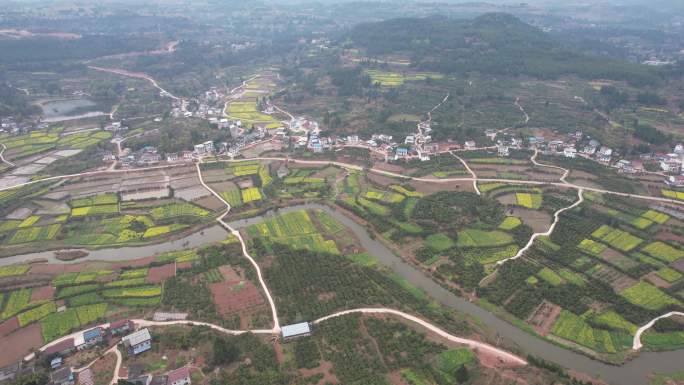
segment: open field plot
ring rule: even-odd
[[[248,203],[262,200],[262,195],[260,189],[256,187],[251,187],[241,191],[242,201],[242,202],[246,204]]]
[[[147,276],[149,268],[145,267],[146,268],[141,268],[123,271],[120,275],[119,278],[123,280],[138,278],[143,278]]]
[[[25,228],[17,230],[7,242],[9,244],[18,244],[50,240],[54,239],[61,229],[62,224],[53,224],[53,225]]]
[[[11,317],[19,313],[28,306],[30,300],[31,294],[31,289],[22,289],[11,292],[9,295],[5,305],[3,311],[0,316],[3,320]]]
[[[369,190],[364,194],[364,198],[380,201],[385,203],[392,204],[401,203],[405,199],[404,195],[397,193],[385,192],[374,190]]]
[[[417,191],[410,190],[402,186],[398,185],[390,185],[389,187],[390,189],[407,197],[416,198],[420,198],[424,196],[425,195]]]
[[[649,210],[642,214],[642,217],[662,225],[666,223],[669,219],[669,215],[653,210]]]
[[[325,179],[321,178],[310,177],[302,176],[293,176],[284,178],[283,183],[286,185],[296,185],[305,184],[310,185],[321,186],[325,184]]]
[[[107,204],[109,205],[86,206],[73,208],[71,212],[71,217],[79,217],[100,215],[119,214],[119,208],[118,204]]]
[[[515,256],[519,249],[517,245],[509,245],[507,246],[488,248],[475,248],[469,249],[464,252],[464,256],[466,260],[472,260],[484,265],[491,264]]]
[[[69,204],[72,208],[89,206],[106,205],[117,204],[119,201],[118,195],[113,193],[106,194],[102,194],[89,197],[76,199],[69,201]]]
[[[508,216],[507,216],[498,227],[499,229],[507,231],[512,230],[516,228],[522,224],[522,222],[518,217]]]
[[[489,231],[474,229],[467,229],[462,231],[458,235],[457,246],[462,247],[486,247],[501,246],[509,244],[513,242],[513,238],[509,234],[499,231]]]
[[[254,161],[244,161],[246,162],[231,163],[227,169],[234,175],[238,177],[246,176],[257,175],[261,166],[258,162]]]
[[[265,237],[276,243],[283,243],[295,249],[305,249],[315,251],[321,251],[336,254],[340,253],[334,240],[327,240],[320,234],[306,211],[301,210],[284,214],[255,225],[250,226],[246,230],[249,236],[253,238],[260,237]],[[337,228],[342,225],[334,225],[328,223],[322,227]]]
[[[242,194],[239,188],[235,187],[226,191],[223,191],[219,193],[221,197],[229,203],[233,207],[240,207],[242,204]]]
[[[660,241],[649,243],[649,244],[642,248],[641,252],[642,251],[662,261],[670,263],[684,257],[684,251],[673,247],[665,243]]]
[[[669,283],[673,283],[679,280],[683,277],[681,273],[676,270],[673,269],[668,267],[664,267],[656,272],[656,275]]]
[[[632,338],[629,334],[617,332],[611,332],[591,327],[584,319],[566,310],[563,310],[553,327],[552,333],[557,336],[589,348],[598,352],[613,353],[631,348]]]
[[[381,86],[392,87],[396,87],[401,85],[408,81],[413,81],[424,80],[428,78],[437,79],[441,79],[445,76],[438,73],[424,72],[408,74],[393,72],[369,69],[364,71],[371,79],[374,84],[380,84]]]
[[[684,200],[684,192],[664,189],[661,192],[663,196],[668,198],[680,200]]]
[[[542,202],[542,197],[540,194],[520,193],[516,193],[516,199],[517,205],[527,208],[534,209],[540,209]]]
[[[186,228],[189,226],[182,224],[173,224],[166,226],[156,226],[148,228],[144,233],[142,237],[144,239],[151,238],[178,231]]]
[[[182,250],[164,253],[159,255],[155,257],[155,262],[169,262],[174,261],[178,263],[189,262],[197,261],[200,257],[194,249],[189,249],[187,250]]]
[[[238,102],[233,102],[228,105],[228,113],[232,118],[253,122],[263,122],[270,123],[277,122],[279,121],[270,115],[258,111],[257,106],[255,101],[242,101]]]
[[[553,286],[557,286],[563,283],[563,279],[555,272],[549,268],[547,267],[543,267],[538,273],[537,271],[537,276],[547,282]]]
[[[21,327],[24,327],[32,323],[40,320],[44,318],[51,313],[56,312],[56,307],[54,302],[47,302],[27,311],[20,314],[17,318]]]
[[[607,249],[607,246],[599,242],[589,239],[583,239],[578,246],[579,249],[593,255],[597,256]]]
[[[73,134],[65,135],[59,127],[48,131],[34,131],[28,134],[3,138],[3,144],[7,145],[7,150],[4,156],[9,159],[18,159],[41,153],[49,150],[68,149],[73,149],[82,150],[108,139],[113,135],[109,132],[99,131],[92,131]]]
[[[126,288],[116,288],[104,290],[101,294],[106,298],[129,298],[152,297],[161,296],[162,289],[160,285],[149,285],[147,286],[134,287]]]
[[[41,321],[42,333],[45,342],[49,342],[67,334],[72,331],[103,318],[107,308],[107,304],[93,304],[68,309],[62,312],[52,313],[47,316]]]
[[[185,216],[202,217],[206,217],[210,214],[209,211],[189,203],[173,203],[171,204],[165,205],[153,208],[150,212],[150,214],[154,220],[162,220]]]
[[[644,241],[637,237],[625,231],[613,228],[607,225],[602,225],[601,227],[592,233],[592,237],[599,239],[611,246],[622,251],[629,251],[635,248]]]
[[[12,265],[0,267],[0,278],[10,277],[15,276],[20,276],[25,274],[30,270],[30,265]]]
[[[384,216],[389,215],[389,208],[377,203],[367,199],[360,197],[356,199],[356,203],[375,215]]]
[[[638,306],[640,306],[650,310],[659,310],[669,305],[681,305],[680,301],[673,298],[654,286],[642,281],[622,291],[620,295],[630,302]]]

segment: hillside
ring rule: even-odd
[[[511,15],[502,13],[490,13],[471,20],[455,20],[442,17],[394,19],[376,23],[359,24],[347,36],[371,57],[388,54],[405,54],[411,58],[412,65],[420,69],[450,73],[478,72],[495,75],[524,75],[547,78],[571,74],[586,78],[604,78],[616,80],[627,80],[638,85],[653,84],[659,82],[655,70],[643,66],[605,58],[588,56],[569,50],[540,30],[523,22]]]

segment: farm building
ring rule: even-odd
[[[51,383],[55,385],[75,385],[75,376],[70,367],[65,367],[52,373],[51,378]]]
[[[283,326],[281,331],[282,335],[283,341],[287,342],[298,338],[305,337],[311,335],[311,328],[308,322],[301,323]]]
[[[127,320],[120,320],[110,324],[110,333],[113,335],[119,335],[123,334],[128,333],[133,330],[133,324],[131,321]]]
[[[146,328],[126,336],[122,338],[124,345],[129,355],[137,355],[146,351],[151,348],[151,336],[148,329]]]
[[[104,331],[101,327],[97,327],[86,331],[81,334],[76,336],[74,344],[77,350],[83,350],[88,349],[103,341]]]
[[[166,385],[191,385],[191,380],[189,371],[187,367],[182,367],[172,371],[167,374],[167,380]]]

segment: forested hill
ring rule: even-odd
[[[421,69],[451,73],[478,72],[495,75],[527,75],[542,78],[549,78],[572,74],[587,78],[604,78],[629,81],[639,85],[658,83],[658,78],[656,70],[645,66],[599,57],[586,56],[566,49],[542,31],[521,21],[512,15],[501,13],[490,13],[471,20],[457,20],[441,17],[419,18],[403,18],[374,23],[359,24],[348,34],[356,46],[365,50],[369,56],[397,53],[409,54],[414,66]]]

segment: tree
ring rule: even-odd
[[[213,342],[213,358],[212,362],[214,366],[224,365],[228,365],[234,362],[239,358],[240,354],[240,349],[234,344],[230,341],[222,338],[216,338]]]

